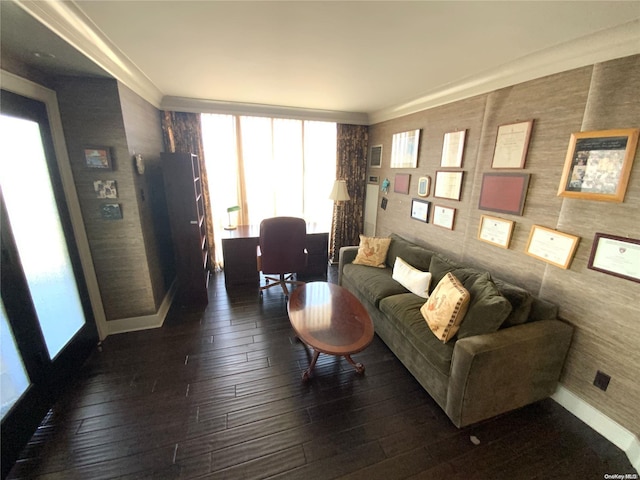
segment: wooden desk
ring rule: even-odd
[[[222,246],[224,262],[225,285],[252,284],[258,285],[260,276],[257,268],[256,253],[259,237],[259,226],[249,225],[242,225],[233,230],[225,230],[222,239]],[[299,279],[322,277],[326,279],[328,260],[328,232],[320,230],[315,224],[309,223],[307,227],[306,246],[308,253],[308,265],[304,272],[297,272]]]

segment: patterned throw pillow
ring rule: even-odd
[[[381,268],[385,268],[385,263],[387,254],[391,240],[390,238],[367,237],[363,235],[360,235],[360,243],[356,257],[352,264],[366,265]]]
[[[470,301],[470,297],[469,293],[450,271],[443,277],[420,310],[428,325],[436,337],[445,343],[453,337],[457,332],[467,311]]]

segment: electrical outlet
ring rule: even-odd
[[[608,386],[611,379],[612,378],[608,375],[598,370],[595,377],[593,384],[597,387],[604,391],[606,391]]]

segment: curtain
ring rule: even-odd
[[[334,205],[333,223],[331,232],[330,257],[333,264],[338,261],[339,251],[342,246],[359,245],[359,236],[364,226],[364,211],[366,187],[366,174],[367,162],[366,155],[368,143],[368,126],[337,124],[337,155],[336,178],[346,180],[348,190],[351,200]]]
[[[208,178],[205,163],[200,114],[180,112],[162,111],[162,126],[165,150],[171,153],[191,153],[197,155],[199,160],[205,212],[205,218],[210,267],[215,269],[215,241],[211,211],[211,203],[209,195]]]

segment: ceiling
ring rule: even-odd
[[[10,2],[0,1],[2,52],[47,72],[77,75],[107,75],[116,78],[158,107],[188,110],[257,110],[270,107],[302,111],[348,113],[360,123],[372,123],[527,80],[608,59],[640,53],[640,1],[560,1],[542,2],[426,1],[282,2],[260,1],[136,1]]]

